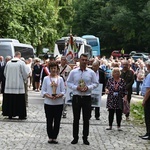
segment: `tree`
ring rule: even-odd
[[[99,37],[101,41],[101,48],[104,49],[116,49],[124,47],[125,50],[142,50],[150,46],[149,45],[147,38],[149,37],[149,30],[150,30],[148,26],[149,22],[149,0],[143,0],[145,1],[137,0],[132,0],[134,1],[128,0],[124,1],[120,0],[90,0],[88,1],[84,0],[81,2],[79,7],[79,0],[74,1],[75,14],[73,27],[76,34],[80,35],[87,34],[91,34],[95,35]]]
[[[40,53],[43,47],[48,47],[52,49],[53,49],[54,43],[57,39],[67,32],[68,28],[68,26],[70,26],[72,10],[71,1],[69,0],[68,1],[64,0],[59,1],[51,0],[52,1],[46,0],[15,0],[11,0],[11,3],[9,0],[5,0],[1,2],[0,11],[1,18],[0,27],[1,27],[0,34],[1,37],[6,37],[18,39],[19,41],[31,44],[35,47],[37,51],[37,55]]]

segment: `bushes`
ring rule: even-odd
[[[144,109],[142,105],[142,101],[138,102],[133,104],[131,104],[130,109],[131,114],[135,122],[138,122],[142,124],[143,122],[144,124]]]

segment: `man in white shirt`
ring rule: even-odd
[[[88,58],[89,57],[85,54],[81,54],[79,61],[80,61],[80,66],[72,70],[69,75],[67,81],[67,86],[73,90],[73,98],[72,102],[73,116],[73,138],[74,138],[71,144],[76,144],[78,143],[79,135],[78,137],[79,130],[79,126],[80,114],[82,108],[83,116],[83,142],[85,145],[89,145],[90,144],[88,140],[89,130],[89,122],[91,111],[91,91],[99,85],[98,80],[97,80],[95,72],[89,68],[87,68]]]

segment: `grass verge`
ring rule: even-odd
[[[140,124],[144,124],[144,109],[142,105],[142,101],[135,103],[130,105],[130,112],[132,116],[135,123]]]

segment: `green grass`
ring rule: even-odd
[[[141,124],[145,123],[144,122],[144,109],[142,105],[142,101],[140,102],[136,102],[138,103],[131,104],[130,109],[131,114],[135,122],[137,122]]]

